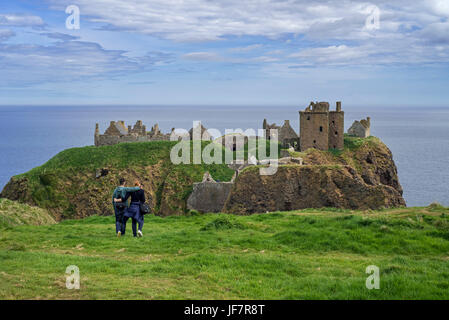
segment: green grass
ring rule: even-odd
[[[239,216],[219,214],[161,217],[151,215],[145,216],[144,238],[130,237],[130,224],[126,235],[121,238],[114,237],[114,221],[112,217],[93,216],[82,220],[67,220],[58,224],[37,226],[23,225],[0,229],[0,299],[412,299],[449,299],[449,209],[435,204],[426,208],[406,208],[366,212],[331,209],[283,212],[246,216]],[[65,286],[65,270],[68,265],[76,265],[80,268],[81,290],[68,290]],[[368,290],[365,286],[366,277],[365,270],[370,264],[380,267],[380,290]]]
[[[56,223],[52,216],[45,210],[40,208],[27,205],[5,199],[0,199],[0,226],[5,228],[21,225],[39,225],[52,224]]]

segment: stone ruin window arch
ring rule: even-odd
[[[323,126],[320,126],[319,131],[322,132],[323,132]]]

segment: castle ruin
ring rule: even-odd
[[[340,101],[337,101],[335,110],[330,110],[330,106],[328,102],[311,102],[305,110],[299,112],[300,116],[300,132],[299,136],[291,126],[289,120],[285,120],[284,125],[269,124],[265,118],[263,122],[264,138],[267,140],[274,138],[273,134],[270,130],[274,129],[278,131],[278,141],[283,149],[292,149],[303,151],[312,148],[325,151],[331,149],[342,150],[344,147],[344,113],[342,110]],[[165,134],[160,131],[158,124],[155,124],[150,131],[146,131],[146,127],[139,119],[134,126],[125,126],[124,121],[111,121],[109,126],[103,134],[100,134],[98,122],[96,125],[95,132],[95,146],[112,145],[124,142],[139,142],[169,140],[173,134],[177,135],[179,140],[203,140],[210,141],[214,139],[205,127],[199,123],[187,133],[180,135],[176,134],[174,127],[170,133]],[[257,139],[260,137],[243,137],[243,139],[237,134],[227,141],[224,136],[216,140],[217,143],[221,143],[230,150],[235,151],[239,150],[251,138]],[[370,120],[369,116],[366,120],[356,121],[348,131],[350,135],[364,138],[370,136]]]
[[[311,102],[309,106],[304,111],[300,111],[300,150],[304,151],[310,148],[314,148],[320,150],[324,150],[335,149],[342,150],[344,146],[344,113],[341,109],[341,102],[336,102],[336,111],[329,111],[329,102]]]
[[[287,149],[291,147],[298,150],[299,146],[300,140],[298,135],[290,125],[290,120],[285,120],[283,126],[278,126],[275,124],[269,124],[265,118],[263,122],[264,136],[265,140],[272,140],[273,136],[270,130],[274,129],[278,131],[278,140],[282,147]]]
[[[155,124],[151,129],[151,131],[147,131],[141,120],[138,120],[134,126],[130,125],[126,126],[124,121],[111,121],[109,126],[103,134],[100,134],[99,126],[98,122],[95,128],[94,141],[95,146],[115,145],[115,144],[127,142],[137,142],[160,141],[169,141],[172,135],[176,135],[179,140],[195,140],[195,134],[201,135],[199,140],[204,140],[211,141],[212,137],[209,132],[204,126],[200,125],[190,130],[189,133],[183,134],[175,133],[175,128],[172,128],[170,133],[165,134],[160,131],[158,124]]]
[[[126,127],[124,121],[111,121],[109,126],[104,133],[105,134],[100,134],[99,127],[99,123],[96,124],[94,140],[96,146],[113,145],[124,142],[135,142],[158,141],[164,140],[166,141],[170,140],[170,134],[163,134],[159,129],[158,123],[151,128],[151,131],[147,132],[146,127],[140,119],[133,127],[131,126]],[[174,130],[172,128],[172,133]]]

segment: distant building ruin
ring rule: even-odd
[[[134,126],[130,125],[126,126],[124,121],[111,121],[109,126],[103,134],[100,134],[99,126],[98,122],[96,125],[94,139],[95,146],[114,145],[119,143],[130,142],[166,141],[169,141],[171,136],[175,135],[178,140],[194,140],[195,136],[194,132],[197,133],[201,132],[201,140],[211,141],[212,137],[206,128],[201,124],[201,128],[197,127],[195,129],[196,131],[192,128],[189,133],[185,132],[185,134],[175,132],[175,128],[172,128],[170,133],[163,134],[160,130],[158,124],[155,124],[150,131],[147,131],[141,120],[138,120]]]
[[[348,134],[352,136],[363,138],[366,138],[370,136],[370,117],[367,117],[367,120],[363,119],[359,121],[356,120],[348,130]]]
[[[263,122],[264,137],[266,140],[270,140],[274,137],[270,130],[274,129],[278,131],[278,140],[282,148],[288,148],[292,147],[295,149],[299,149],[299,144],[300,140],[298,135],[290,125],[290,120],[285,120],[283,126],[278,126],[274,123],[269,125],[265,118]]]
[[[212,136],[209,132],[201,123],[197,123],[196,127],[193,128],[193,127],[189,130],[189,134],[190,140],[197,140],[210,141],[214,138]]]
[[[304,151],[310,148],[314,148],[320,150],[338,149],[340,150],[344,148],[344,113],[341,109],[341,102],[336,102],[336,111],[329,111],[329,102],[311,102],[309,106],[304,111],[300,111],[300,150]]]
[[[124,121],[111,121],[109,126],[104,133],[105,134],[100,134],[99,126],[98,122],[96,125],[94,138],[95,146],[114,145],[119,143],[128,142],[142,142],[153,141],[170,140],[170,134],[163,134],[159,129],[158,123],[154,125],[148,133],[145,126],[140,119],[133,127],[131,126],[126,127]]]

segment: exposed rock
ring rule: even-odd
[[[109,173],[109,170],[107,169],[103,169],[105,168],[96,170],[96,175],[95,175],[97,179],[105,176]]]
[[[406,206],[402,195],[403,191],[398,179],[396,167],[391,152],[383,143],[377,140],[367,141],[356,150],[352,152],[348,151],[340,157],[333,156],[329,153],[311,149],[304,156],[304,166],[280,166],[276,174],[272,176],[260,176],[258,167],[248,168],[240,173],[225,205],[224,211],[245,214],[281,210],[291,210],[307,208],[332,207],[354,209],[378,209],[384,207]]]
[[[262,213],[266,212],[292,210],[310,208],[330,207],[356,209],[377,209],[383,207],[391,207],[404,206],[405,204],[400,191],[388,185],[379,184],[375,186],[366,184],[357,172],[352,167],[346,166],[280,166],[276,174],[271,176],[265,176],[259,175],[258,168],[249,168],[243,171],[239,176],[224,207],[225,212],[241,214]]]
[[[215,181],[212,177],[209,172],[206,172],[203,176],[203,181],[202,179],[203,184],[205,182],[210,182],[215,183]]]
[[[219,182],[221,183],[214,182],[204,181],[200,183],[194,183],[193,187],[193,191],[189,197],[187,201],[187,208],[196,210],[200,212],[221,212],[223,208],[225,202],[231,190],[233,183],[231,182]]]

